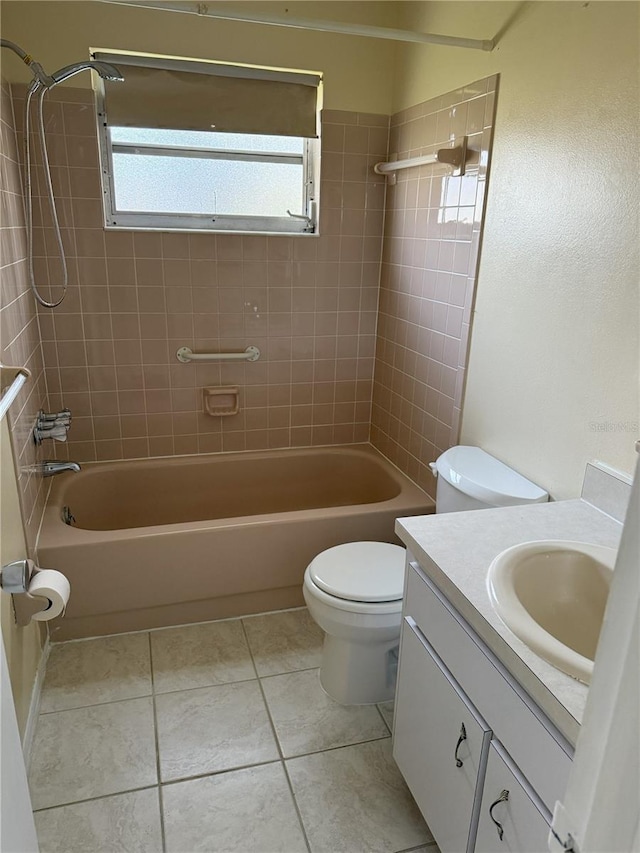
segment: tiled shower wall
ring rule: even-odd
[[[393,159],[431,153],[466,134],[473,154],[464,177],[452,176],[447,166],[427,166],[401,172],[387,191],[371,165],[387,156],[388,117],[324,111],[320,237],[303,238],[103,231],[94,108],[85,89],[54,89],[46,111],[47,137],[70,272],[69,294],[60,309],[39,311],[50,408],[71,407],[74,417],[69,443],[46,450],[82,461],[178,454],[370,441],[414,480],[433,493],[429,462],[457,440],[491,143],[497,78],[491,77],[392,116],[389,150]],[[240,350],[251,344],[261,347],[260,362],[218,365],[178,364],[174,352],[185,344],[201,350]],[[45,286],[61,279],[51,228],[37,227],[35,270],[46,296],[57,296],[60,289]],[[242,407],[239,415],[216,419],[202,413],[202,387],[237,384]],[[20,328],[36,333],[25,290],[12,283],[2,297],[20,293],[27,319]],[[15,116],[21,117],[23,89],[14,89]],[[20,452],[29,450],[25,416]],[[42,172],[36,169],[36,187],[42,187]],[[36,203],[36,223],[43,222]]]
[[[115,231],[104,232],[94,108],[86,90],[62,88],[52,91],[46,117],[50,159],[69,261],[70,285],[66,300],[56,311],[39,311],[51,408],[69,406],[74,416],[68,443],[55,447],[59,455],[83,461],[368,441],[369,433],[385,191],[384,181],[373,173],[371,165],[387,155],[388,117],[347,112],[324,111],[321,204],[321,236],[302,238]],[[259,362],[235,364],[180,364],[175,351],[184,344],[200,351],[242,350],[254,344],[263,352]],[[202,387],[239,386],[241,413],[230,417],[212,417],[202,413]],[[36,228],[36,274],[43,284],[61,279],[50,228]],[[23,90],[14,89],[16,112],[21,114]]]
[[[18,160],[13,110],[8,86],[2,81],[0,96],[0,337],[1,362],[5,365],[26,366],[31,372],[31,376],[12,405],[7,415],[17,467],[19,492],[28,546],[33,549],[44,506],[48,482],[32,472],[38,453],[32,439],[31,431],[38,410],[48,406],[39,331],[34,301],[30,292],[27,276],[26,237],[21,178]]]
[[[494,118],[497,77],[493,76],[395,114],[391,119],[390,160],[431,154],[466,135],[473,154],[463,176],[452,176],[450,167],[429,165],[398,172],[396,185],[388,187],[387,197],[372,414],[371,442],[432,496],[435,483],[427,464],[457,441],[467,360],[471,317],[477,270]]]

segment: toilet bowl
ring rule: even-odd
[[[343,705],[376,703],[392,699],[394,695],[401,621],[404,578],[405,548],[382,542],[351,542],[325,550],[315,557],[306,569],[303,586],[303,594],[311,616],[325,633],[319,682],[330,697]]]

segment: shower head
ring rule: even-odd
[[[59,83],[63,82],[76,74],[86,70],[92,70],[99,74],[102,79],[113,81],[124,81],[124,78],[117,67],[109,63],[101,61],[83,61],[66,66],[55,72],[51,75],[52,83],[48,88],[51,88]]]

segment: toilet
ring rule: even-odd
[[[320,672],[320,684],[329,696],[342,705],[370,704],[387,701],[394,697],[401,622],[406,550],[402,547],[384,542],[358,541],[335,546],[320,553],[309,564],[304,574],[303,594],[311,616],[325,633]],[[436,513],[522,505],[548,501],[548,493],[478,447],[456,446],[443,453],[431,467],[437,479]]]
[[[394,696],[404,579],[405,548],[382,542],[359,541],[336,546],[323,551],[312,560],[304,573],[303,594],[312,617],[325,633],[320,672],[320,683],[327,694],[342,705],[365,704],[386,701]]]

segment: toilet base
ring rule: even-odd
[[[394,699],[399,647],[399,637],[379,643],[370,643],[362,644],[325,634],[320,673],[320,683],[327,694],[334,700],[343,705],[373,704]]]

